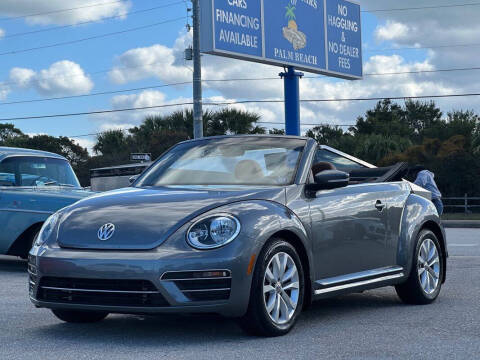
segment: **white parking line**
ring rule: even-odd
[[[466,247],[474,247],[479,245],[477,244],[448,244],[448,246]]]

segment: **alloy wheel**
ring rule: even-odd
[[[288,322],[293,316],[297,307],[299,296],[299,276],[296,264],[290,255],[284,252],[278,252],[271,258],[265,271],[263,284],[264,304],[267,312],[271,320],[277,324],[283,324]]]
[[[418,260],[417,269],[419,281],[422,288],[425,293],[429,295],[433,293],[437,288],[439,283],[440,273],[440,259],[439,255],[438,250],[435,244],[431,239],[427,238],[422,243],[418,255]]]

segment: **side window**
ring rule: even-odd
[[[70,166],[67,161],[40,157],[33,157],[15,156],[4,159],[0,164],[0,186],[43,186],[52,184],[69,184],[77,186],[78,182],[74,176]]]
[[[4,161],[0,163],[0,186],[16,186],[15,171],[15,164],[10,161],[6,161],[9,159],[5,159]]]
[[[314,160],[314,164],[320,162],[328,162],[334,165],[338,171],[350,172],[351,170],[365,168],[364,166],[349,159],[337,154],[325,149],[318,148],[316,152]]]

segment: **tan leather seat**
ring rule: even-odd
[[[264,178],[264,174],[261,167],[259,163],[253,160],[242,160],[237,163],[235,170],[235,178],[243,183],[257,183]]]

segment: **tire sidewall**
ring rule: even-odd
[[[435,300],[438,296],[440,292],[442,285],[442,281],[444,273],[443,253],[439,242],[437,238],[433,232],[429,230],[422,230],[417,237],[417,241],[415,250],[414,257],[412,264],[412,275],[417,286],[420,294],[426,299],[430,301]],[[439,255],[439,264],[440,268],[439,277],[439,282],[434,292],[430,294],[428,294],[424,291],[419,279],[418,272],[418,257],[420,250],[421,244],[427,239],[432,240],[436,247],[436,249]]]
[[[256,306],[258,316],[265,328],[269,332],[278,335],[282,335],[290,331],[293,327],[302,309],[305,296],[305,283],[303,267],[300,259],[294,247],[289,243],[279,239],[275,239],[266,246],[259,258],[259,262],[255,272],[252,296],[254,297],[253,302]],[[292,258],[296,265],[299,277],[299,295],[296,309],[291,319],[287,322],[283,324],[275,324],[267,312],[264,299],[263,286],[265,272],[268,265],[273,256],[280,252],[285,252]]]

